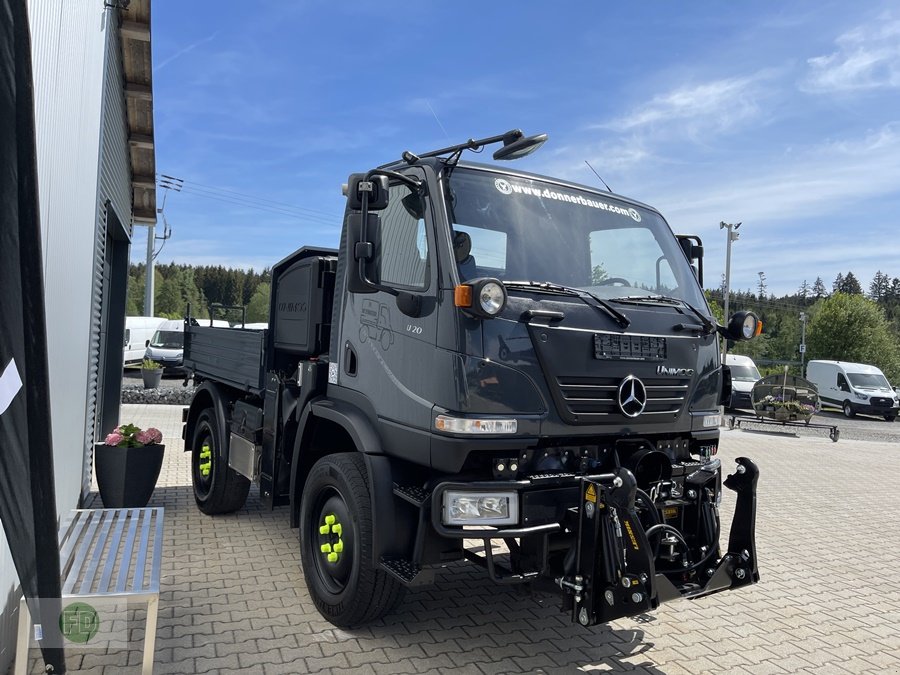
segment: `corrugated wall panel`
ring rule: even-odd
[[[91,313],[91,338],[86,398],[87,405],[84,434],[85,439],[82,484],[82,494],[88,494],[91,486],[93,454],[97,423],[102,359],[107,331],[102,322],[107,315],[103,310],[105,267],[107,263],[107,237],[108,209],[112,209],[131,235],[131,171],[128,151],[124,96],[122,88],[123,79],[118,27],[115,17],[111,17],[106,33],[103,98],[99,159],[97,206],[97,217],[93,266],[93,289]],[[110,319],[124,322],[124,316]]]
[[[84,456],[85,400],[78,392],[86,391],[91,337],[91,314],[98,184],[97,167],[99,149],[105,31],[104,0],[64,2],[57,0],[28,0],[32,39],[32,56],[35,91],[39,195],[44,266],[53,441],[58,512],[64,513],[78,505]],[[18,583],[4,537],[0,534],[0,652],[0,672],[6,672],[15,639],[8,631],[15,607],[10,605]]]

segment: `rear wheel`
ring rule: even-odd
[[[373,504],[369,492],[366,467],[362,455],[354,452],[326,456],[315,464],[306,481],[301,500],[300,529],[301,560],[307,586],[314,603],[323,617],[336,626],[349,627],[369,623],[391,611],[400,601],[405,593],[405,587],[385,571],[372,567],[373,527],[372,518]]]
[[[204,513],[208,515],[232,512],[244,506],[249,491],[250,481],[230,468],[223,459],[224,441],[223,432],[219,428],[214,409],[209,407],[200,413],[196,423],[191,447],[192,453],[192,480],[197,507]]]
[[[843,413],[847,418],[851,418],[855,417],[855,413],[850,402],[846,400],[843,404]]]

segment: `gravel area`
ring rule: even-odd
[[[188,405],[193,397],[194,387],[193,382],[189,382],[185,388],[183,374],[164,374],[159,387],[154,389],[144,389],[140,369],[127,369],[123,374],[121,399],[122,403],[150,404]]]
[[[900,420],[889,422],[879,417],[859,415],[853,418],[846,418],[842,413],[828,410],[817,414],[810,420],[811,424],[837,426],[840,432],[839,439],[848,440],[900,443]],[[732,415],[740,419],[742,428],[752,431],[793,434],[799,437],[817,436],[827,438],[829,431],[825,429],[808,428],[803,426],[788,426],[758,425],[746,418],[753,414],[748,411],[737,410],[727,412],[725,416],[726,426]]]

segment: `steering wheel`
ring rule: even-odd
[[[630,287],[631,285],[628,280],[618,277],[610,277],[599,282],[595,285],[618,285],[623,286]]]

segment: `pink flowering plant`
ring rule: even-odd
[[[126,424],[118,427],[105,437],[105,444],[109,446],[120,447],[141,447],[161,443],[162,439],[162,434],[158,429],[150,427],[144,430],[132,424]]]

